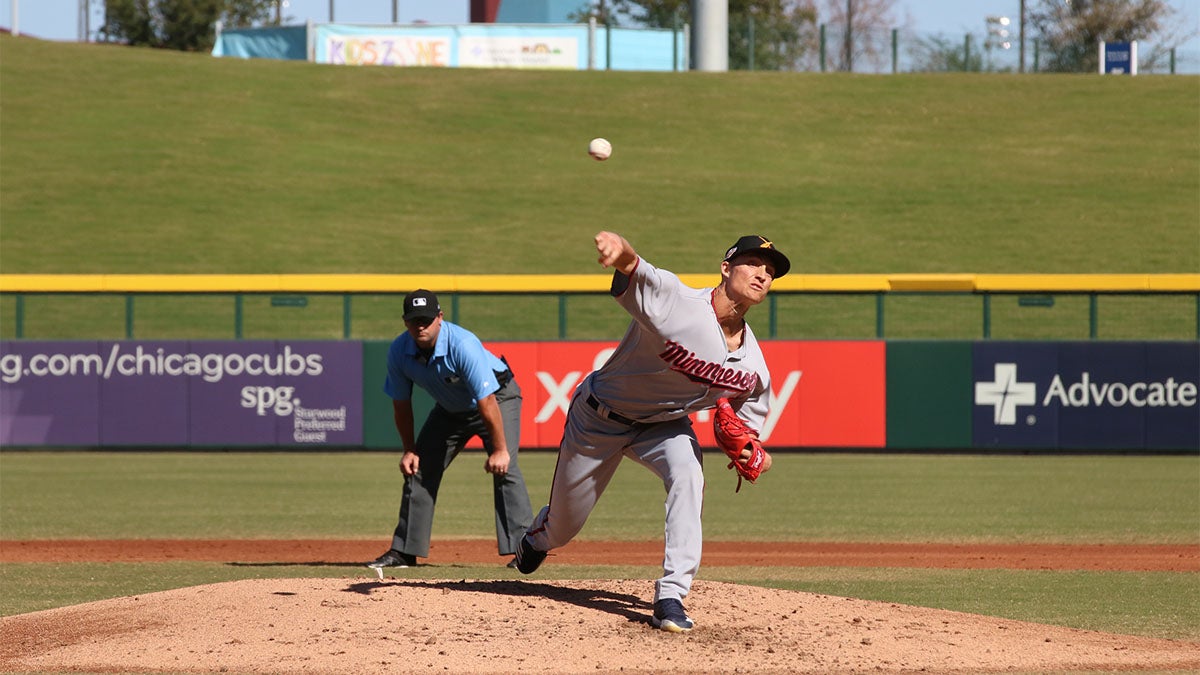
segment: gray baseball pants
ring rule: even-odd
[[[576,392],[570,406],[558,457],[548,506],[539,513],[529,534],[531,542],[537,550],[548,551],[565,545],[579,533],[624,457],[628,457],[649,469],[661,479],[666,493],[665,504],[663,576],[656,581],[654,600],[686,597],[700,565],[702,551],[703,457],[688,418],[643,425],[631,426],[609,419],[586,403],[591,388],[582,385]]]

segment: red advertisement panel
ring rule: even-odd
[[[773,397],[771,417],[777,419],[771,434],[771,445],[799,447],[884,447],[886,443],[886,347],[884,341],[775,341],[763,343],[764,355],[771,370]]]
[[[488,350],[497,355],[503,355],[512,369],[523,395],[521,447],[557,448],[561,439],[567,408],[574,390],[588,374],[603,364],[616,346],[616,342],[555,342],[506,342],[484,343]]]
[[[884,447],[886,440],[885,342],[881,341],[770,341],[761,344],[772,375],[772,409],[761,435],[769,447]],[[505,356],[523,390],[522,447],[556,448],[560,440],[567,407],[573,392],[586,375],[604,363],[618,343],[601,341],[590,342],[495,342],[485,344],[495,354]],[[714,447],[709,411],[693,415],[698,440],[704,447]]]

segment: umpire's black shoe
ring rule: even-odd
[[[375,569],[381,569],[387,567],[403,568],[416,566],[416,556],[399,552],[394,549],[390,549],[385,553],[372,562],[367,563],[367,567]]]
[[[537,570],[540,565],[545,559],[547,552],[536,550],[529,541],[528,536],[523,536],[515,556],[516,567],[522,574],[530,574]]]

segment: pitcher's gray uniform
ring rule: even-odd
[[[701,452],[688,414],[715,407],[718,398],[727,397],[752,428],[762,429],[768,410],[770,375],[757,341],[747,323],[739,346],[731,349],[714,307],[717,288],[694,289],[683,284],[676,274],[657,268],[639,256],[630,276],[614,271],[611,293],[633,318],[617,349],[602,367],[585,378],[572,397],[548,504],[536,517],[526,538],[538,553],[564,546],[579,532],[625,455],[650,469],[663,480],[666,493],[664,574],[656,583],[655,600],[685,598],[700,565],[702,546],[701,516],[704,482]],[[734,248],[727,259],[743,254]]]

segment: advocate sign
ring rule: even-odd
[[[1055,343],[979,342],[974,345],[974,391],[973,438],[975,447],[1093,449],[1200,449],[1200,342],[1151,342],[1119,343],[1073,342]]]

